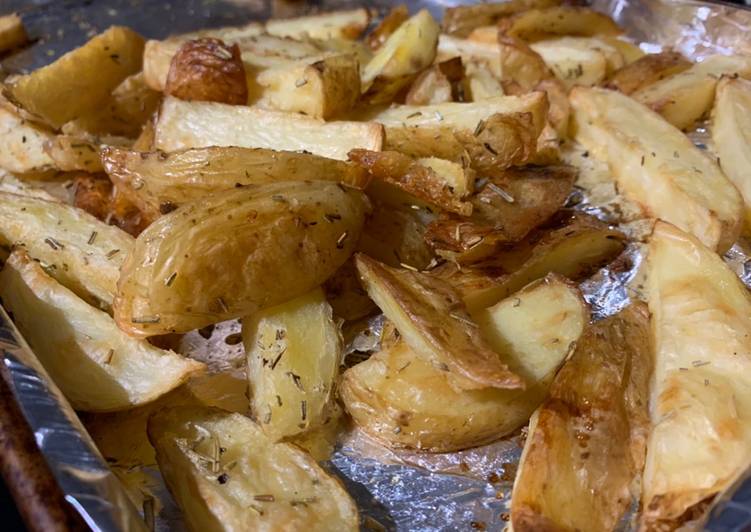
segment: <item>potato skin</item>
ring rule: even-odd
[[[229,46],[219,39],[209,38],[202,38],[189,41],[183,44],[172,59],[164,91],[167,94],[186,100],[210,101],[230,104],[243,105],[247,103],[248,92],[245,72],[238,45]]]
[[[148,336],[173,332],[184,332],[229,319],[248,315],[303,294],[324,282],[351,255],[359,238],[368,204],[363,192],[334,183],[293,181],[266,185],[241,187],[217,193],[197,202],[185,205],[159,219],[138,236],[134,249],[122,267],[114,309],[114,316],[119,326],[134,336]]]

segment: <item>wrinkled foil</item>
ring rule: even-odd
[[[344,433],[334,454],[323,466],[341,479],[360,507],[363,530],[439,531],[476,529],[503,530],[508,522],[511,489],[523,442],[524,429],[496,443],[459,452],[432,454],[386,448],[355,428]],[[142,487],[141,503],[117,481],[73,411],[41,367],[4,312],[0,308],[0,351],[12,388],[40,448],[68,501],[94,530],[113,531],[146,529],[139,517],[139,510],[156,530],[184,530],[184,523],[154,464],[129,463],[117,476],[138,472]],[[38,40],[34,46],[5,60],[2,68],[13,73],[39,68],[114,23],[127,25],[152,38],[163,38],[169,34],[277,16],[291,16],[312,9],[331,10],[358,4],[351,0],[322,0],[306,4],[256,0],[195,0],[184,1],[106,0],[95,2],[79,0],[28,8],[22,15],[31,36]],[[751,53],[751,12],[734,6],[687,0],[592,0],[592,7],[610,14],[645,51],[653,52],[670,47],[696,60],[715,53]],[[597,320],[618,312],[641,291],[638,274],[644,251],[640,239],[649,230],[607,182],[580,183],[572,199],[572,206],[618,226],[635,240],[617,261],[580,284]],[[177,350],[207,363],[213,371],[242,373],[244,358],[241,345],[226,340],[240,330],[237,321],[217,325],[211,333],[190,333],[182,339]],[[751,522],[751,484],[746,473],[714,508],[705,527],[711,530],[744,530]],[[355,358],[377,347],[384,320],[376,317],[345,328],[346,356]],[[739,242],[724,257],[746,285],[751,286],[751,263],[748,243]],[[463,2],[455,0],[407,0],[412,11],[423,7],[440,17],[443,9]],[[698,128],[691,136],[699,147],[712,151],[706,128]],[[381,0],[366,3],[370,7],[387,8],[392,2]],[[628,516],[621,525],[625,531],[634,527]],[[574,146],[567,156],[579,158]]]

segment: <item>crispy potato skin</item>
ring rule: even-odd
[[[237,43],[229,46],[219,39],[209,38],[202,38],[185,42],[172,59],[164,91],[165,93],[184,100],[210,101],[229,104],[242,105],[247,104],[248,92],[245,71]]]
[[[376,50],[381,47],[386,40],[409,18],[409,12],[406,5],[401,4],[392,8],[389,12],[368,35],[365,40],[371,50]]]
[[[74,205],[101,220],[116,226],[122,229],[133,236],[140,234],[154,218],[144,213],[104,176],[92,174],[79,174],[74,179]]]
[[[649,426],[648,405],[649,383],[653,363],[649,342],[649,313],[645,304],[638,302],[614,316],[590,326],[578,340],[574,354],[560,371],[551,385],[549,397],[535,413],[536,418],[530,427],[512,496],[512,524],[516,531],[559,530],[613,530],[632,500],[631,486],[643,467]]]
[[[622,33],[622,29],[608,16],[586,7],[561,5],[540,9],[531,9],[502,18],[498,21],[498,29],[501,33],[528,41],[534,41],[553,36],[569,35],[576,36],[615,35]]]
[[[17,14],[14,13],[0,17],[0,54],[18,47],[26,43],[28,38],[25,28],[21,19]]]
[[[502,18],[533,8],[544,8],[559,5],[561,0],[512,0],[505,2],[485,3],[473,5],[462,5],[445,9],[443,19],[443,31],[451,35],[466,37],[473,30],[478,27],[494,25]]]
[[[666,51],[656,54],[647,54],[633,62],[626,65],[614,72],[608,81],[606,86],[630,95],[644,87],[672,75],[685,71],[691,66],[690,62],[679,53],[674,51]]]

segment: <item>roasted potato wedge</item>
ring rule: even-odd
[[[84,45],[64,55],[51,64],[11,81],[6,92],[10,99],[57,129],[67,122],[85,114],[105,102],[113,90],[128,76],[136,73],[141,68],[144,42],[138,34],[125,27],[114,26],[90,40]]]
[[[28,38],[25,28],[21,19],[16,13],[5,15],[0,17],[0,54],[19,47],[27,42]]]
[[[328,120],[353,108],[360,97],[360,70],[357,58],[354,54],[343,54],[323,58],[314,62],[306,61],[288,66],[269,69],[259,74],[256,81],[263,89],[263,95],[258,105],[282,111],[299,112],[309,116]]]
[[[652,425],[642,486],[642,525],[647,529],[674,529],[690,516],[692,507],[712,498],[729,486],[746,467],[751,459],[751,419],[748,414],[751,404],[751,364],[749,339],[751,334],[751,299],[746,288],[720,257],[694,237],[667,223],[658,222],[650,239],[645,271],[655,356],[655,379],[651,391],[650,408]]]
[[[560,0],[512,0],[507,2],[474,4],[475,5],[461,5],[445,9],[443,19],[443,31],[451,35],[465,37],[473,30],[479,27],[494,25],[502,18],[531,9],[546,8],[560,4]]]
[[[421,72],[410,86],[405,96],[405,104],[410,105],[428,105],[444,103],[454,101],[463,101],[463,87],[461,83],[464,77],[464,68],[460,56],[444,61],[438,62]]]
[[[467,63],[465,67],[465,76],[463,82],[463,101],[467,101],[476,102],[497,97],[505,94],[505,93],[500,81],[496,78],[485,63],[472,60]]]
[[[208,102],[185,102],[168,96],[163,103],[155,128],[154,148],[168,152],[191,148],[214,146],[231,146],[296,151],[302,150],[333,159],[346,160],[348,151],[357,148],[380,150],[383,142],[383,128],[377,123],[339,122],[325,122],[296,114]]]
[[[363,68],[361,81],[365,99],[373,103],[390,102],[399,90],[409,84],[417,73],[431,65],[435,57],[440,27],[427,10],[423,9],[400,25],[386,40],[373,57]]]
[[[686,136],[655,113],[631,98],[619,92],[605,89],[577,87],[571,93],[575,138],[596,157],[608,162],[621,193],[640,204],[650,216],[670,222],[694,234],[707,246],[721,253],[731,247],[737,238],[743,222],[742,198],[731,182],[725,177],[715,162],[697,148]]]
[[[449,452],[487,443],[513,431],[526,422],[532,412],[541,402],[553,377],[581,333],[589,318],[588,309],[577,289],[564,280],[552,276],[526,288],[486,312],[479,320],[482,332],[504,360],[528,381],[526,390],[502,390],[489,388],[478,390],[457,391],[450,385],[445,373],[414,351],[402,339],[343,373],[340,392],[348,411],[360,427],[389,446],[413,448],[435,452]]]
[[[634,498],[633,485],[643,468],[649,425],[648,404],[650,374],[653,363],[649,342],[649,314],[644,303],[635,303],[614,316],[596,323],[584,331],[571,358],[564,365],[550,387],[550,395],[536,412],[530,426],[514,486],[511,507],[512,524],[516,532],[544,530],[581,530],[604,531],[614,530]]]
[[[0,168],[13,172],[19,173],[36,172],[48,170],[54,167],[54,162],[44,150],[45,144],[53,139],[55,135],[52,131],[41,125],[35,124],[23,118],[9,108],[0,105],[0,135],[4,141],[0,145]]]
[[[460,389],[479,389],[489,387],[511,389],[525,388],[523,380],[508,368],[488,346],[481,337],[474,323],[466,312],[460,298],[450,285],[430,275],[410,270],[392,268],[359,253],[356,257],[356,264],[364,286],[370,296],[394,324],[408,345],[428,361],[439,366],[453,385]]]
[[[302,39],[306,37],[323,40],[338,39],[357,39],[369,25],[371,16],[367,8],[362,7],[357,9],[337,11],[293,18],[281,19],[273,19],[266,22],[265,28],[268,33],[275,36]]]
[[[31,257],[41,261],[53,277],[80,296],[91,302],[108,306],[112,303],[122,262],[133,246],[133,238],[118,228],[103,223],[86,213],[64,203],[0,192],[0,243],[4,246],[23,246]]]
[[[497,43],[489,43],[481,41],[476,41],[454,37],[444,34],[440,34],[437,48],[437,60],[441,61],[450,59],[454,57],[460,57],[465,64],[472,62],[478,63],[483,65],[499,80],[502,76],[500,48]]]
[[[594,37],[562,37],[531,43],[530,48],[539,55],[559,79],[569,88],[578,85],[590,86],[599,84],[611,74],[623,66],[625,62],[619,51],[605,41]]]
[[[79,173],[73,180],[73,205],[87,212],[98,219],[118,227],[132,236],[136,236],[158,216],[143,212],[125,196],[121,193],[119,188],[113,186],[112,182],[104,174],[97,174]]]
[[[20,331],[29,342],[35,354],[75,409],[89,411],[109,411],[129,408],[151,401],[186,381],[191,374],[202,370],[203,364],[157,348],[145,341],[131,338],[118,329],[111,317],[104,312],[90,306],[47,274],[39,263],[31,259],[25,251],[14,251],[0,274],[0,296],[6,309],[11,312]]]
[[[500,71],[498,75],[502,81],[505,93],[525,93],[532,90],[544,80],[553,78],[555,75],[540,54],[531,48],[527,43],[520,39],[506,35],[499,34],[497,38],[500,55],[499,64]]]
[[[613,73],[608,80],[606,87],[618,90],[629,95],[647,86],[684,71],[691,67],[691,62],[684,58],[680,53],[673,51],[665,51],[657,54],[648,54],[622,67]]]
[[[732,76],[751,77],[751,57],[738,55],[732,56],[715,55],[708,57],[684,71],[656,82],[631,94],[636,100],[657,112],[678,129],[685,129],[691,126],[709,111],[713,102],[717,81],[722,75]]]
[[[360,235],[368,202],[363,193],[336,183],[317,181],[291,181],[262,185],[241,187],[216,193],[198,202],[186,204],[156,221],[140,234],[122,268],[113,310],[116,321],[122,329],[135,336],[147,336],[176,332],[184,332],[229,319],[245,316],[300,296],[323,283],[352,254]]]
[[[216,147],[188,149],[171,153],[157,152],[144,153],[115,147],[109,147],[102,150],[102,163],[111,180],[142,210],[153,217],[169,212],[178,206],[201,199],[211,193],[233,188],[238,185],[251,185],[293,180],[322,180],[338,182],[364,189],[368,179],[367,173],[356,165],[305,153],[277,151],[263,148]]]
[[[405,21],[409,19],[409,12],[407,6],[403,4],[392,7],[377,25],[367,36],[365,41],[371,50],[376,50],[382,46],[388,39]]]
[[[190,529],[197,532],[210,530],[225,531],[248,529],[262,531],[304,529],[358,531],[358,516],[357,507],[340,483],[328,474],[306,453],[293,445],[273,442],[256,424],[242,415],[209,408],[176,407],[158,412],[149,419],[148,430],[150,440],[156,450],[159,467],[173,496],[183,511]]]
[[[501,33],[529,41],[533,41],[551,37],[564,35],[575,36],[616,35],[622,33],[622,29],[607,15],[586,7],[560,5],[543,8],[530,9],[499,19],[498,28]]]
[[[724,77],[718,82],[712,118],[712,125],[711,132],[715,150],[718,155],[718,162],[724,173],[737,187],[744,199],[745,233],[751,233],[751,175],[748,171],[751,167],[751,81]]]
[[[257,312],[243,320],[242,335],[248,362],[248,373],[252,415],[267,435],[276,441],[322,426],[328,415],[335,380],[341,360],[341,341],[338,327],[333,320],[332,309],[320,287],[310,292],[280,305]]]

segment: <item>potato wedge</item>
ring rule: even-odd
[[[744,199],[745,233],[751,233],[751,175],[748,171],[751,167],[751,81],[723,77],[717,85],[716,96],[712,117],[711,133],[719,164],[725,174],[737,187]]]
[[[499,19],[498,28],[501,33],[528,41],[533,41],[556,36],[568,35],[574,36],[617,35],[622,33],[622,29],[607,15],[586,7],[558,5],[545,8],[530,9]]]
[[[335,317],[347,321],[358,320],[376,312],[377,308],[361,285],[353,258],[349,259],[327,280],[323,286],[327,300],[331,307]],[[361,244],[368,228],[369,219],[363,230],[363,235],[360,240]]]
[[[367,8],[362,7],[357,9],[337,11],[293,18],[268,20],[265,25],[265,29],[269,34],[281,37],[288,37],[302,40],[306,37],[323,40],[336,39],[357,39],[369,25],[371,16]]]
[[[155,128],[154,149],[169,151],[212,146],[235,146],[249,148],[264,148],[293,151],[303,150],[332,159],[346,160],[347,154],[351,149],[360,148],[379,151],[383,140],[383,128],[376,123],[334,122],[329,123],[291,113],[264,110],[252,107],[236,106],[206,102],[185,102],[168,96],[163,103]]]
[[[282,111],[299,112],[309,116],[328,120],[353,108],[360,97],[360,70],[357,57],[351,53],[326,57],[313,62],[307,61],[289,66],[269,69],[259,74],[256,81],[263,89],[263,95],[258,105]]]
[[[460,389],[480,389],[489,387],[512,389],[524,388],[524,381],[508,368],[488,346],[481,337],[476,326],[466,312],[457,293],[446,283],[427,274],[409,270],[392,268],[361,254],[356,257],[356,265],[364,286],[370,296],[397,328],[409,346],[430,362],[439,366],[453,385]]]
[[[372,31],[366,36],[365,41],[371,50],[376,50],[382,46],[388,39],[409,17],[409,11],[406,5],[400,4],[389,10],[388,14],[386,14]]]
[[[500,48],[497,43],[490,43],[454,37],[444,34],[440,34],[437,48],[437,60],[441,61],[450,59],[454,57],[460,57],[464,63],[476,62],[483,65],[496,77],[500,79],[502,75]]]
[[[554,74],[541,55],[530,47],[527,43],[520,39],[506,35],[498,34],[497,39],[500,55],[498,76],[504,86],[504,91],[509,94],[524,93],[532,90],[544,80],[554,78]]]
[[[734,56],[715,55],[708,57],[684,71],[656,82],[632,93],[633,98],[657,112],[677,128],[685,129],[691,126],[709,111],[713,103],[717,81],[723,75],[732,76],[751,77],[751,57],[738,55]]]
[[[691,63],[678,52],[670,51],[665,51],[660,53],[645,55],[637,60],[622,67],[611,75],[606,86],[630,95],[640,89],[686,70],[691,67]]]
[[[48,170],[54,167],[54,162],[44,150],[45,144],[54,138],[54,133],[45,127],[28,121],[4,106],[0,106],[0,135],[4,141],[0,145],[0,168],[13,172],[19,173],[36,172]]]
[[[405,104],[410,105],[427,105],[445,103],[453,101],[463,101],[463,87],[461,83],[464,77],[464,68],[460,56],[448,60],[436,63],[419,74],[410,87],[405,96]]]
[[[0,54],[19,47],[27,42],[28,38],[23,22],[16,13],[5,15],[0,17]]]
[[[527,380],[528,386],[526,390],[508,390],[490,389],[457,391],[450,384],[443,372],[413,350],[402,340],[349,369],[343,374],[340,393],[348,411],[359,426],[376,438],[392,447],[404,447],[437,452],[450,452],[487,443],[507,434],[524,424],[534,409],[541,403],[547,392],[547,388],[589,319],[588,309],[577,289],[565,280],[552,276],[524,289],[485,313],[478,322],[484,335],[505,361]]]
[[[550,388],[550,395],[535,413],[535,419],[530,425],[512,496],[511,513],[514,530],[520,532],[545,529],[613,531],[633,500],[632,486],[643,468],[649,424],[648,404],[649,384],[653,362],[649,342],[649,314],[645,304],[639,302],[628,307],[616,315],[596,323],[586,330],[579,339],[574,353],[559,372]]]
[[[323,425],[333,396],[333,387],[341,360],[341,341],[338,327],[333,320],[332,311],[321,288],[312,291],[280,305],[258,312],[243,320],[242,335],[248,362],[248,376],[250,387],[252,415],[265,433],[274,441],[306,432]]]
[[[111,180],[142,210],[154,218],[188,202],[199,200],[209,194],[233,188],[238,184],[243,185],[261,184],[293,180],[323,180],[343,183],[358,188],[364,188],[368,180],[367,173],[356,165],[305,153],[288,152],[259,148],[215,147],[188,149],[167,154],[162,152],[140,152],[114,147],[102,149],[102,163]]]
[[[63,135],[57,135],[44,142],[44,151],[52,161],[55,168],[64,171],[83,171],[92,173],[103,172],[102,163],[100,157],[100,146],[92,142],[88,139],[75,136]]]
[[[743,221],[742,198],[731,182],[725,177],[716,163],[703,153],[681,132],[652,111],[622,93],[605,89],[577,87],[571,93],[575,138],[596,157],[607,162],[622,194],[640,204],[650,216],[670,222],[694,234],[706,245],[722,253],[732,246],[739,234]]]
[[[465,67],[465,77],[463,83],[463,101],[467,101],[476,102],[497,97],[505,94],[505,93],[500,81],[495,77],[485,63],[472,60],[467,63]]]
[[[560,4],[560,0],[513,0],[506,2],[473,4],[475,5],[462,5],[446,8],[444,12],[442,29],[445,33],[465,38],[473,29],[483,26],[495,25],[502,18],[531,9],[544,8]]]
[[[148,336],[176,332],[184,332],[229,319],[245,316],[299,296],[322,284],[351,255],[358,241],[367,208],[367,200],[361,192],[336,183],[317,181],[292,181],[262,185],[241,187],[216,193],[199,202],[186,204],[150,225],[138,238],[122,269],[113,310],[118,325],[133,336]]]
[[[142,211],[122,194],[119,188],[113,186],[112,182],[104,174],[96,174],[80,173],[73,178],[73,204],[77,207],[108,224],[116,226],[132,236],[138,236],[158,215],[153,216]]]
[[[423,9],[400,25],[387,39],[368,63],[363,68],[361,81],[365,99],[372,103],[389,102],[401,88],[409,84],[417,73],[431,65],[435,57],[440,27],[427,10]]]
[[[544,61],[561,81],[569,88],[575,85],[593,86],[600,83],[625,64],[624,60],[619,51],[603,40],[592,37],[560,37],[541,41],[531,44],[530,48],[540,55]]]
[[[144,46],[143,38],[128,28],[113,25],[107,30],[93,38],[84,45],[62,56],[54,62],[27,75],[20,76],[10,83],[7,92],[10,99],[57,129],[67,122],[85,114],[105,102],[110,94],[124,79],[140,70]]]
[[[746,288],[722,259],[692,236],[667,223],[658,222],[650,239],[645,271],[656,361],[654,385],[651,391],[650,408],[652,425],[642,486],[642,524],[647,528],[674,528],[690,515],[693,507],[723,491],[751,461],[751,393],[751,364],[749,339],[751,334],[751,299]]]
[[[357,507],[340,483],[324,471],[307,453],[292,445],[274,442],[254,423],[242,415],[209,408],[178,407],[161,411],[150,418],[148,426],[149,438],[156,450],[159,467],[173,496],[184,513],[190,529],[197,532],[211,530],[225,531],[249,529],[266,532],[277,530],[300,530],[304,529],[358,531],[358,516]]]
[[[190,375],[203,369],[203,364],[157,348],[145,341],[131,338],[118,329],[111,317],[104,312],[90,306],[47,274],[39,263],[31,259],[25,251],[14,251],[0,274],[0,296],[6,309],[11,312],[20,331],[28,340],[35,354],[75,409],[89,411],[109,411],[129,408],[151,401],[186,381]]]
[[[118,228],[103,223],[86,213],[64,203],[0,192],[0,243],[4,246],[23,246],[31,256],[45,264],[49,273],[65,286],[88,301],[103,304],[106,308],[112,303],[122,262],[133,246],[133,238]]]

